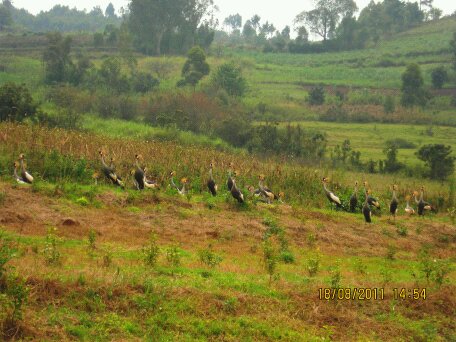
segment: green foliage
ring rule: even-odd
[[[320,266],[321,258],[320,253],[316,252],[307,259],[306,264],[306,268],[308,273],[310,277],[312,277],[316,276],[319,270]]]
[[[70,56],[72,41],[71,37],[68,36],[64,38],[60,32],[56,32],[47,34],[48,41],[48,45],[43,55],[43,61],[45,65],[45,81],[49,84],[63,82],[68,80],[70,69],[72,62]]]
[[[9,8],[3,4],[0,4],[0,32],[3,31],[9,26],[13,23],[12,16],[12,14]]]
[[[324,104],[325,100],[325,91],[323,87],[324,86],[315,86],[317,87],[313,87],[309,92],[308,101],[310,105],[320,105]]]
[[[443,180],[447,179],[451,175],[452,175],[455,169],[455,163],[456,157],[451,156],[452,152],[451,146],[446,146],[442,144],[429,144],[421,147],[416,154],[419,159],[425,162],[426,166],[430,168],[429,174],[430,178],[434,179]]]
[[[408,231],[407,227],[402,225],[398,225],[396,230],[398,235],[404,237],[406,237],[408,235]]]
[[[28,117],[33,117],[37,111],[37,106],[34,102],[28,88],[24,85],[18,85],[14,83],[6,83],[0,86],[0,121],[22,121]]]
[[[240,68],[233,63],[225,63],[218,67],[212,78],[212,83],[214,87],[224,89],[229,95],[237,97],[242,97],[246,90],[247,86],[245,78],[242,76],[242,72]]]
[[[210,70],[209,64],[206,61],[206,56],[204,51],[200,46],[195,46],[190,49],[187,55],[187,59],[182,69],[182,75],[183,79],[180,80],[177,85],[180,86],[190,85],[195,87],[198,82],[205,76],[209,74]]]
[[[385,98],[383,105],[384,111],[386,114],[390,114],[395,112],[395,99],[393,96],[389,95]]]
[[[387,252],[386,257],[388,260],[394,260],[397,252],[397,247],[394,245],[388,244],[387,248]]]
[[[142,249],[143,256],[143,260],[146,266],[154,267],[156,265],[160,252],[160,247],[158,246],[156,234],[152,233],[151,233],[149,241],[149,244]]]
[[[5,266],[14,256],[14,250],[6,240],[3,236],[4,232],[0,230],[0,287],[1,289],[1,284],[4,274],[5,276],[6,270]]]
[[[180,250],[178,246],[176,245],[171,245],[173,246],[169,246],[166,250],[166,258],[169,264],[173,266],[174,267],[178,267],[181,265],[181,261],[182,255]]]
[[[142,72],[139,72],[133,75],[132,83],[132,86],[134,91],[140,93],[146,93],[158,87],[160,83],[160,81],[156,78],[154,78],[151,74]]]
[[[218,265],[223,261],[223,257],[214,252],[212,245],[210,245],[206,248],[202,249],[198,251],[198,254],[200,262],[211,268],[215,268]]]
[[[265,269],[269,275],[269,283],[271,283],[273,277],[276,271],[278,258],[278,250],[277,248],[271,240],[269,237],[268,239],[264,240],[262,245],[263,249],[263,260]]]
[[[104,37],[103,33],[97,32],[93,34],[93,43],[95,47],[99,47],[103,46],[104,42]]]
[[[336,264],[330,267],[329,270],[329,286],[334,289],[339,289],[341,286],[341,275],[339,262],[336,262]]]
[[[409,64],[406,70],[402,75],[402,88],[401,86],[402,94],[401,102],[404,107],[423,106],[426,104],[428,95],[424,89],[424,81],[422,76],[420,67],[416,64]]]
[[[451,53],[452,53],[453,69],[456,70],[456,31],[455,33],[454,31],[452,40],[450,41]]]
[[[452,266],[450,262],[445,260],[441,260],[433,259],[430,254],[428,248],[422,248],[420,251],[418,256],[419,260],[419,269],[424,277],[428,283],[433,280],[438,287],[442,286],[448,279],[448,275],[452,270]]]
[[[45,242],[45,246],[43,252],[46,264],[55,266],[60,264],[60,259],[61,255],[58,249],[58,245],[61,240],[56,234],[58,229],[54,227],[49,227],[46,235]]]
[[[387,173],[393,173],[397,172],[403,168],[404,166],[402,163],[398,162],[397,158],[398,152],[398,146],[393,143],[387,143],[385,148],[383,151],[386,156],[386,159],[384,160],[383,167],[383,171]]]
[[[448,82],[449,78],[448,74],[445,68],[446,67],[441,66],[433,69],[431,73],[432,83],[433,87],[437,89],[441,89],[446,82]]]
[[[96,231],[92,228],[89,230],[88,243],[89,254],[92,254],[96,249]]]

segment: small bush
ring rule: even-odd
[[[263,242],[263,257],[264,265],[265,269],[269,276],[269,283],[271,283],[272,279],[275,274],[277,266],[278,255],[278,251],[276,247],[272,241],[271,240],[273,239],[269,238],[264,241]]]
[[[324,86],[315,86],[317,87],[313,87],[309,92],[308,99],[308,101],[310,105],[320,105],[324,104],[325,100],[325,91],[323,87]]]
[[[166,250],[166,258],[168,263],[174,267],[177,267],[181,265],[181,260],[182,256],[178,246],[174,245],[173,246],[169,246]]]
[[[340,283],[341,281],[341,275],[339,263],[337,261],[336,265],[330,267],[329,270],[330,275],[329,280],[329,284],[331,288],[335,289],[339,289],[341,285]]]
[[[218,265],[223,261],[223,257],[217,254],[213,251],[212,245],[209,245],[208,248],[203,249],[198,252],[199,258],[202,263],[212,268],[216,267]]]
[[[321,259],[319,254],[316,254],[312,256],[307,260],[306,265],[307,270],[310,277],[314,277],[318,273],[320,265],[320,259]]]
[[[388,245],[387,248],[386,258],[389,260],[393,260],[395,259],[395,255],[397,252],[397,247],[393,245]]]
[[[60,263],[60,259],[61,255],[58,249],[58,245],[60,241],[60,238],[56,235],[57,231],[57,228],[53,227],[49,227],[47,233],[45,240],[45,247],[43,252],[44,254],[46,264],[51,265],[59,265]]]
[[[156,264],[160,253],[160,249],[157,243],[157,239],[156,234],[152,233],[149,240],[149,244],[142,249],[143,256],[143,260],[146,266],[149,266],[154,267]]]

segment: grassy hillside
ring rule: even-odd
[[[214,149],[179,145],[172,142],[144,141],[141,133],[133,139],[131,131],[147,132],[132,124],[122,126],[120,122],[109,122],[97,130],[109,129],[111,133],[102,135],[3,123],[0,127],[0,249],[2,271],[0,287],[6,289],[0,298],[0,328],[3,338],[60,340],[65,339],[97,340],[128,339],[174,340],[280,340],[291,341],[364,339],[371,340],[416,339],[453,340],[456,290],[454,217],[445,211],[422,218],[404,216],[404,196],[424,183],[420,180],[374,175],[367,177],[375,195],[386,209],[390,198],[389,187],[394,181],[399,184],[400,211],[396,221],[390,220],[384,209],[375,216],[373,225],[364,225],[361,213],[351,214],[329,208],[319,180],[329,171],[295,165],[261,160],[238,153],[219,152]],[[115,158],[116,172],[125,178],[126,190],[114,189],[100,177],[96,186],[92,177],[100,166],[97,153],[100,148]],[[138,192],[132,188],[131,172],[134,153],[142,153],[150,176],[160,182],[161,190]],[[264,173],[271,189],[285,191],[284,203],[266,204],[247,194],[246,185],[256,184],[258,173]],[[377,299],[360,298],[335,300],[320,298],[320,289],[340,288],[377,288]],[[11,164],[20,151],[26,153],[28,168],[36,178],[33,186],[18,186],[11,178]],[[238,184],[247,197],[247,205],[238,205],[224,188],[227,164],[232,160],[239,171]],[[364,180],[366,175],[331,171],[332,186],[345,202],[351,193],[354,179]],[[448,203],[452,190],[446,185],[426,181],[426,198],[434,203]],[[169,186],[168,171],[176,169],[178,177],[190,177],[189,196],[181,196]],[[215,160],[215,178],[221,188],[215,199],[206,192],[207,167]],[[417,299],[399,296],[395,288],[419,289]]]

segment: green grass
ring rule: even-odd
[[[83,120],[83,129],[93,133],[116,138],[123,138],[136,139],[146,141],[174,141],[180,144],[213,148],[219,151],[237,151],[233,147],[219,138],[212,138],[205,135],[200,135],[187,131],[183,131],[173,128],[162,128],[149,126],[141,123],[116,119],[104,119],[90,115],[86,115]]]

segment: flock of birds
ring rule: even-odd
[[[148,188],[159,189],[159,183],[146,177],[147,168],[140,165],[141,155],[135,155],[135,169],[131,171],[135,188],[140,191]],[[280,191],[277,195],[270,189],[264,185],[265,175],[259,175],[258,189],[255,189],[252,185],[248,187],[249,192],[255,197],[259,198],[269,204],[275,200],[283,204],[284,193]],[[116,174],[116,170],[113,157],[108,165],[105,160],[105,156],[103,152],[99,151],[101,162],[101,171],[106,178],[116,186],[125,187],[124,181]],[[21,153],[17,161],[14,162],[14,176],[16,181],[20,184],[32,184],[34,179],[30,173],[26,170],[25,163],[25,155]],[[368,183],[364,181],[364,191],[365,199],[362,210],[366,223],[372,223],[372,206],[380,209],[380,203],[372,196],[371,192],[368,188]],[[236,184],[236,178],[239,173],[233,170],[234,165],[230,162],[228,172],[228,176],[226,184],[228,190],[237,202],[242,203],[245,201],[243,194]],[[435,211],[434,207],[423,199],[424,195],[424,187],[421,187],[421,192],[414,191],[413,194],[417,207],[418,215],[423,216],[426,211]],[[170,181],[170,186],[176,189],[180,195],[186,195],[188,192],[187,186],[188,182],[188,178],[182,178],[180,187],[175,183],[174,178],[176,174],[174,170],[169,173]],[[328,178],[322,178],[323,188],[330,203],[340,208],[342,205],[340,198],[327,188]],[[392,198],[389,207],[390,215],[395,219],[398,211],[399,203],[397,196],[397,186],[393,184]],[[207,182],[207,186],[209,191],[213,196],[217,195],[218,187],[213,175],[213,170],[214,164],[211,162],[209,170],[209,178]],[[349,207],[351,212],[356,212],[358,204],[358,182],[355,182],[354,191],[349,200]],[[409,215],[415,214],[415,210],[410,204],[410,196],[406,196],[406,200],[405,213]],[[93,178],[98,179],[98,174]]]

